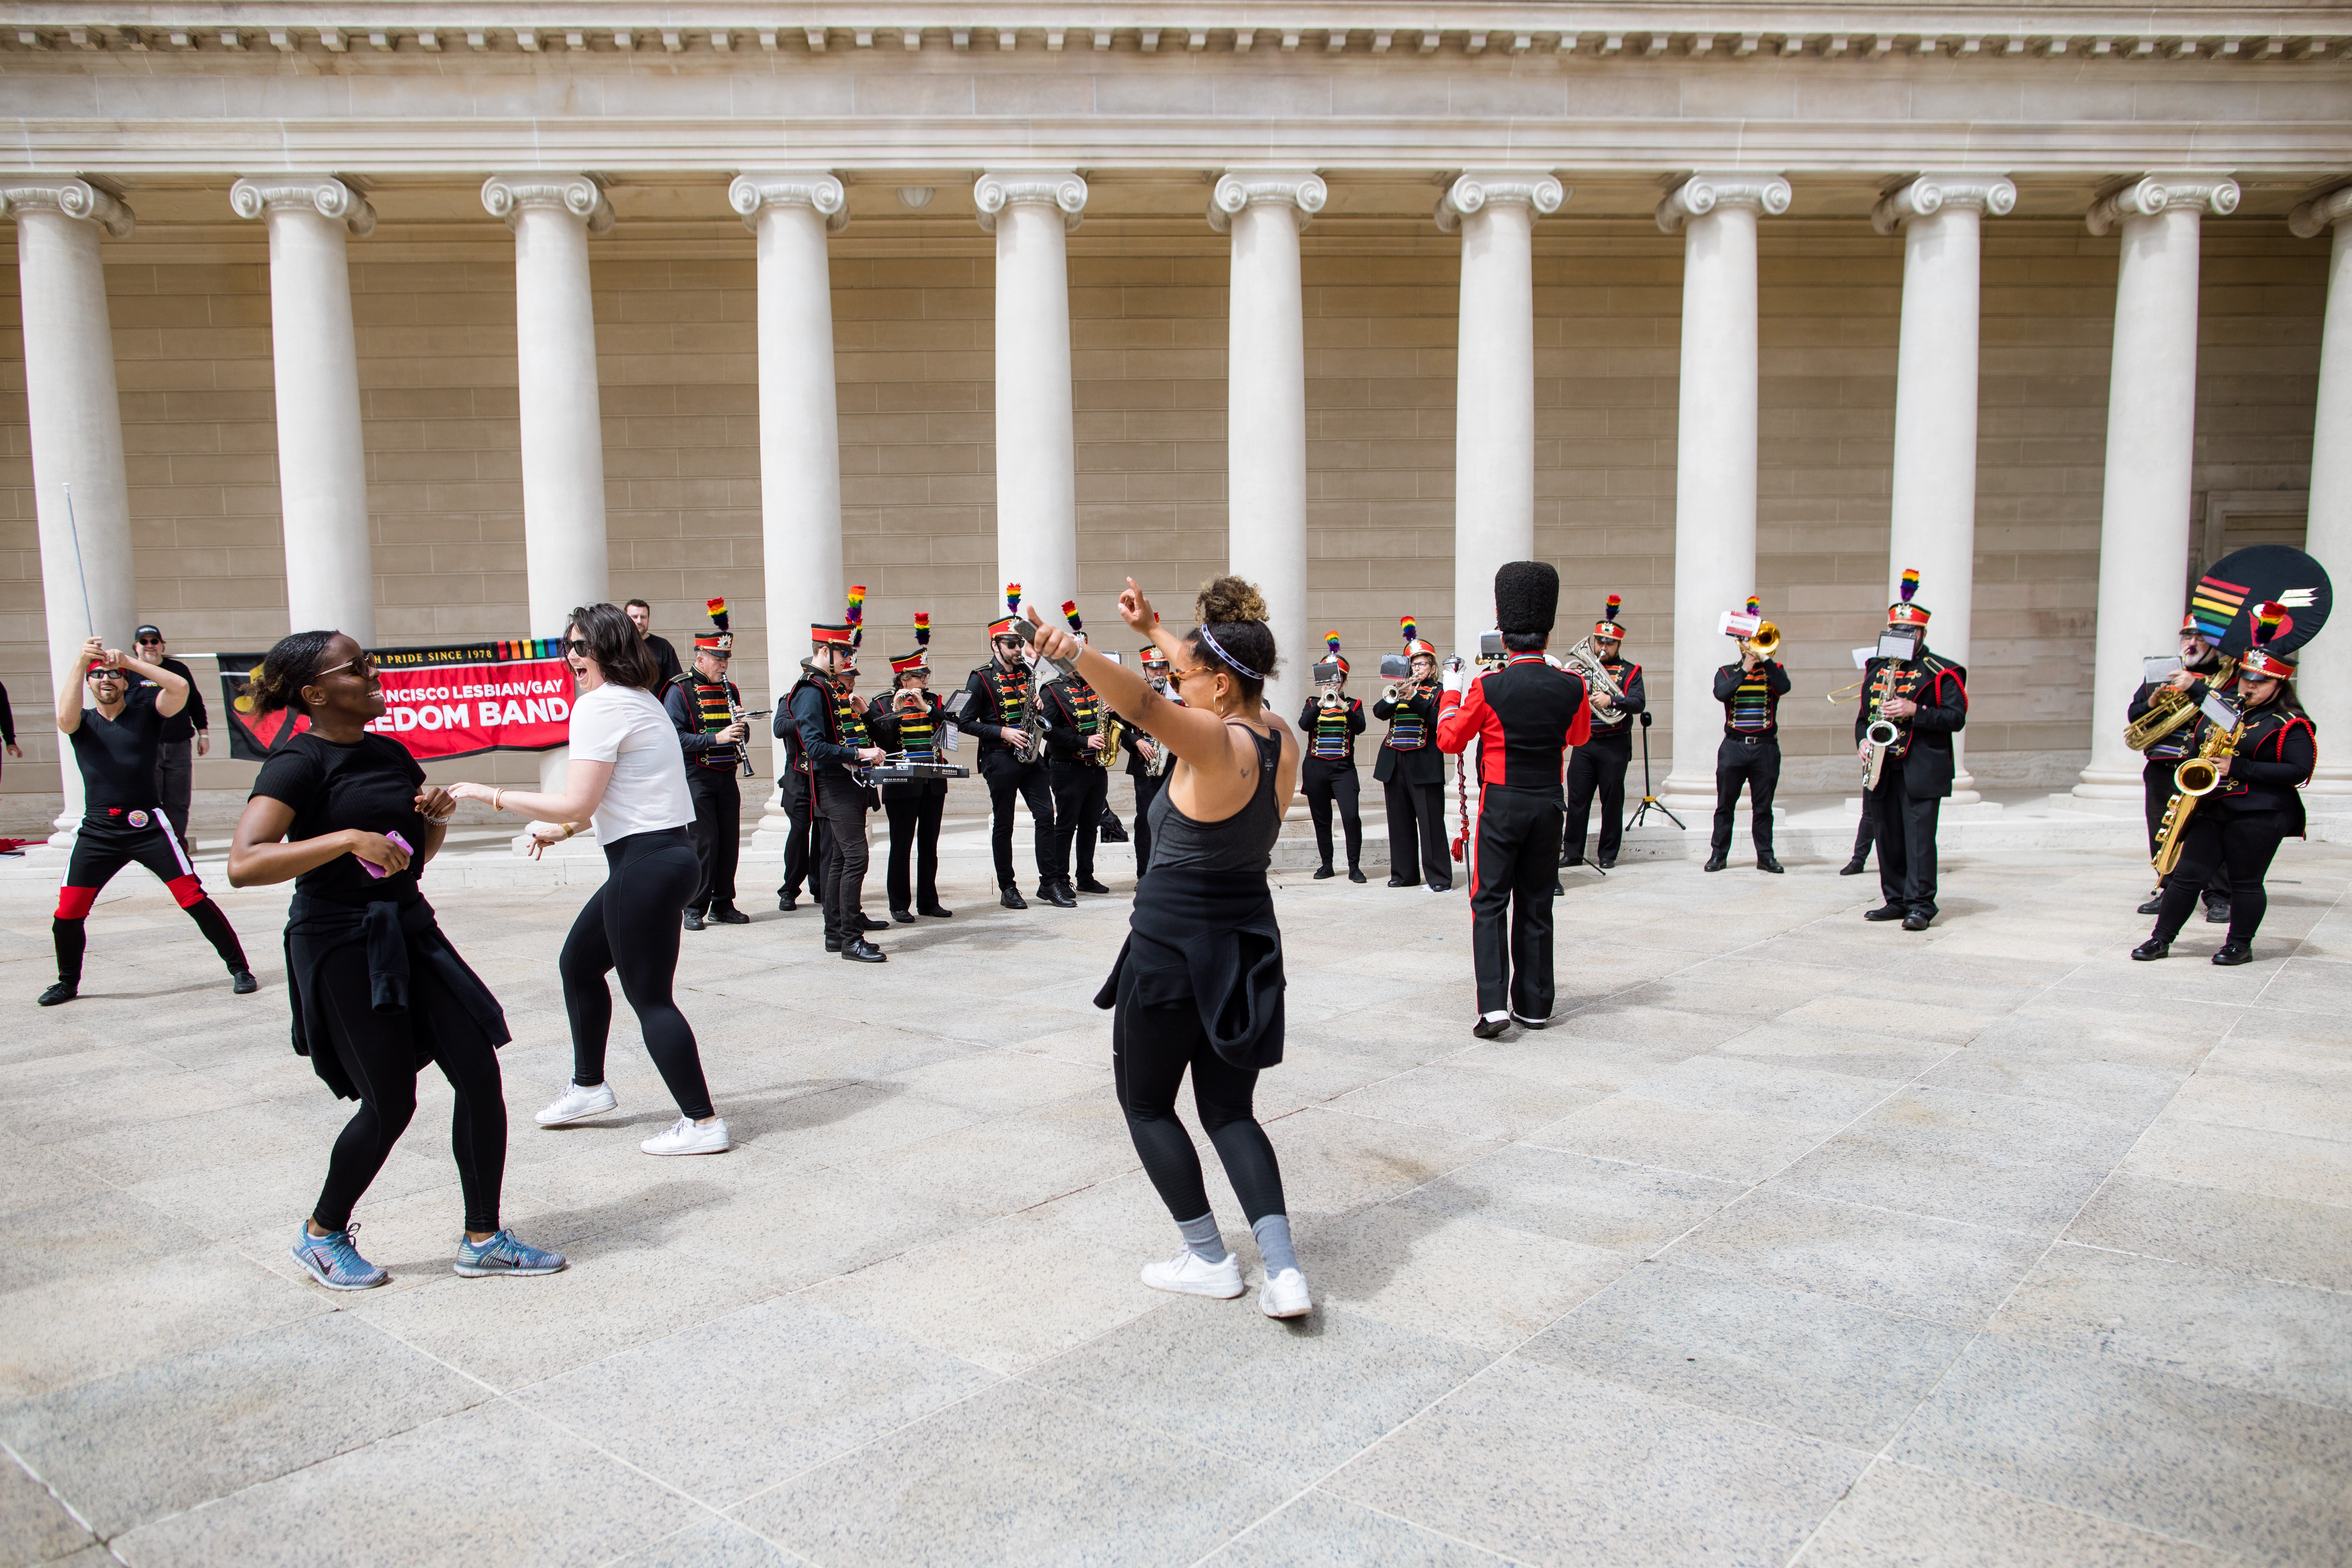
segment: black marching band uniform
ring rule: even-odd
[[[1899,599],[1887,610],[1890,634],[1910,633],[1914,651],[1908,660],[1874,657],[1865,663],[1854,728],[1855,743],[1861,747],[1885,699],[1896,696],[1917,704],[1915,713],[1894,722],[1900,733],[1887,752],[1872,797],[1884,903],[1865,912],[1865,920],[1901,921],[1905,931],[1925,931],[1937,913],[1937,837],[1941,801],[1951,794],[1956,773],[1952,736],[1965,728],[1968,703],[1965,668],[1926,649],[1926,633],[1931,612],[1913,602],[1918,573],[1906,569],[1902,574]]]
[[[1023,742],[1034,687],[1032,669],[1024,657],[994,649],[995,639],[1014,634],[1020,595],[1019,584],[1007,586],[1007,615],[989,625],[992,661],[971,673],[958,728],[979,742],[979,769],[991,795],[992,857],[1003,906],[1015,910],[1028,907],[1018,890],[1013,859],[1013,814],[1015,794],[1026,804],[1032,819],[1039,897],[1060,907],[1076,907],[1076,897],[1064,891],[1056,854],[1057,836],[1053,795],[1043,758],[1029,755]]]
[[[2244,710],[2242,732],[2230,757],[2230,772],[2194,807],[2178,864],[2166,881],[2156,924],[2148,941],[2132,951],[2133,959],[2147,961],[2165,957],[2216,868],[2227,865],[2232,889],[2226,941],[2210,961],[2225,967],[2252,962],[2251,943],[2267,910],[2266,872],[2284,837],[2305,837],[2306,821],[2300,791],[2316,768],[2315,728],[2296,700],[2291,683],[2296,665],[2263,646],[2277,635],[2285,612],[2275,603],[2253,606],[2253,644],[2238,667],[2239,692],[2256,680],[2277,680],[2280,684],[2265,703]]]
[[[697,665],[673,678],[663,691],[663,705],[679,735],[695,819],[690,831],[701,878],[681,917],[686,930],[702,930],[707,919],[730,924],[749,923],[735,904],[735,878],[739,856],[741,816],[738,775],[747,756],[743,743],[716,738],[739,721],[741,706],[740,688],[723,677],[714,682],[698,667],[703,656],[731,659],[731,635],[724,598],[706,601],[713,629],[694,638]]]
[[[1132,833],[1139,881],[1150,867],[1150,811],[1163,784],[1168,753],[1138,726],[1123,726],[1118,746],[1129,754],[1125,769],[1133,785],[1136,815]],[[1170,666],[1164,653],[1154,645],[1139,649],[1139,669],[1147,680],[1160,696],[1181,704],[1181,700],[1168,687]]]
[[[1304,745],[1298,782],[1310,810],[1319,857],[1317,880],[1335,876],[1331,817],[1335,802],[1340,813],[1349,879],[1359,884],[1367,880],[1360,867],[1362,837],[1354,739],[1369,727],[1364,706],[1333,683],[1307,700],[1297,721]],[[1349,673],[1337,631],[1327,633],[1328,664],[1335,667],[1339,682]]]
[[[866,815],[874,803],[872,788],[858,780],[859,751],[875,745],[867,731],[863,711],[844,678],[810,666],[792,689],[788,701],[797,733],[794,762],[808,780],[814,815],[824,819],[824,837],[820,898],[825,912],[825,948],[851,961],[882,963],[887,955],[866,940],[867,924],[860,901],[868,862]],[[812,645],[849,660],[861,638],[864,589],[853,586],[845,623],[812,625]]]
[[[1574,747],[1569,764],[1566,824],[1560,866],[1574,865],[1584,859],[1591,807],[1597,793],[1602,810],[1596,864],[1604,871],[1613,867],[1621,849],[1624,822],[1624,784],[1632,755],[1634,726],[1646,708],[1646,690],[1642,667],[1621,657],[1625,632],[1620,617],[1622,597],[1612,593],[1591,635],[1600,661],[1623,693],[1623,700],[1605,716],[1595,710],[1588,741]]]
[[[1415,619],[1410,615],[1400,617],[1406,659],[1423,655],[1432,661],[1429,679],[1397,682],[1398,699],[1385,696],[1373,706],[1372,714],[1391,726],[1376,755],[1375,780],[1383,785],[1391,858],[1390,887],[1409,887],[1423,881],[1433,891],[1450,891],[1452,881],[1450,854],[1444,828],[1444,761],[1434,743],[1438,705],[1434,647],[1418,638]]]
[[[885,881],[892,920],[911,924],[918,914],[943,919],[952,915],[940,901],[937,885],[939,837],[949,789],[946,778],[922,778],[882,783],[879,792],[888,827],[889,847]],[[893,689],[874,698],[866,710],[867,730],[877,744],[912,763],[943,763],[942,737],[950,731],[941,700],[925,687],[898,685],[910,673],[929,678],[928,648],[931,634],[928,611],[915,616],[916,649],[889,660]]]
[[[1538,1029],[1549,1024],[1555,997],[1552,910],[1563,818],[1563,752],[1590,739],[1590,693],[1582,678],[1549,662],[1541,647],[1558,616],[1559,575],[1550,563],[1522,561],[1503,564],[1494,580],[1497,625],[1506,638],[1533,645],[1508,652],[1502,667],[1479,672],[1463,690],[1444,690],[1436,738],[1442,752],[1459,754],[1476,741],[1479,800],[1475,843],[1471,860],[1474,961],[1480,1014],[1473,1033],[1491,1039],[1515,1023]]]
[[[817,841],[808,777],[801,766],[797,751],[798,731],[787,701],[776,703],[772,717],[772,734],[779,744],[777,755],[779,796],[789,824],[783,853],[783,879],[778,889],[778,909],[787,911],[793,910],[804,887],[822,906],[821,872],[822,845]],[[808,667],[804,659],[801,668],[804,675]]]
[[[2144,807],[2151,860],[2157,855],[2161,822],[2174,792],[2174,773],[2180,761],[2195,753],[2210,727],[2201,716],[2150,743],[2144,751]],[[2200,677],[2185,689],[2190,706],[2201,705],[2210,691],[2229,685],[2222,657],[2192,611],[2186,615],[2179,634],[2184,641],[2194,637],[2204,650],[2195,662],[2185,665],[2189,671]],[[2225,924],[2231,917],[2231,882],[2227,865],[2216,864],[2201,891],[2207,921]],[[2127,723],[2137,723],[2148,714],[2164,682],[2143,681],[2134,695],[2126,715]],[[2137,911],[2145,914],[2158,914],[2162,900],[2161,887]]]
[[[1045,727],[1045,738],[1056,838],[1055,860],[1060,868],[1060,889],[1074,903],[1076,892],[1109,893],[1110,889],[1094,876],[1094,855],[1108,795],[1108,768],[1113,748],[1108,744],[1089,748],[1087,742],[1101,739],[1106,713],[1092,685],[1073,672],[1045,684],[1037,698]],[[1074,601],[1065,601],[1061,610],[1073,633],[1084,639],[1083,623]],[[1076,876],[1072,876],[1074,844]]]
[[[1791,680],[1784,667],[1769,657],[1759,659],[1754,670],[1746,668],[1744,657],[1717,669],[1712,692],[1725,709],[1725,734],[1718,749],[1716,772],[1717,798],[1713,819],[1709,856],[1703,868],[1709,872],[1724,869],[1730,848],[1738,802],[1744,783],[1749,795],[1757,868],[1779,874],[1782,869],[1773,852],[1772,803],[1781,768],[1777,717],[1778,701],[1790,690]],[[1752,618],[1759,615],[1759,600],[1750,596],[1746,614]]]

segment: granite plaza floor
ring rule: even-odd
[[[649,1160],[635,1144],[673,1116],[623,1010],[613,1057],[619,1113],[556,1133],[530,1123],[569,1068],[551,954],[584,887],[443,870],[442,919],[509,1010],[508,1219],[572,1262],[553,1279],[461,1280],[448,1268],[460,1217],[439,1079],[359,1215],[387,1288],[331,1296],[285,1255],[345,1110],[288,1049],[277,892],[224,893],[266,987],[238,999],[162,889],[133,868],[97,910],[86,999],[42,1013],[52,867],[5,862],[0,892],[0,1561],[93,1563],[2342,1563],[2352,1533],[2352,851],[2291,844],[2253,966],[2204,963],[2219,931],[2194,925],[2173,962],[2132,965],[2144,868],[2121,852],[1950,858],[1942,921],[1923,936],[1859,921],[1871,885],[1810,863],[1781,878],[1662,862],[1572,877],[1559,933],[1564,1017],[1550,1032],[1475,1042],[1463,900],[1281,874],[1291,981],[1289,1059],[1261,1085],[1318,1311],[1299,1324],[1142,1289],[1135,1270],[1174,1241],[1110,1100],[1107,1017],[1087,1004],[1117,943],[1125,898],[1013,915],[987,904],[979,836],[961,832],[949,858],[952,921],[890,932],[879,970],[823,956],[814,912],[773,910],[772,858],[746,868],[752,925],[687,936],[682,994],[738,1149],[714,1160]],[[1257,1264],[1231,1193],[1212,1177],[1229,1240]]]

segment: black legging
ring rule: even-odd
[[[311,1217],[327,1232],[347,1229],[353,1207],[372,1183],[415,1112],[420,1025],[430,1034],[435,1061],[453,1089],[452,1151],[458,1169],[468,1231],[478,1234],[499,1229],[499,1202],[507,1141],[507,1121],[500,1073],[494,1047],[469,1013],[426,969],[412,971],[409,1010],[404,1014],[380,1013],[371,1005],[371,982],[366,944],[353,942],[332,952],[320,963],[316,981],[331,1017],[332,1047],[362,1102],[334,1143],[329,1171]]]
[[[576,1085],[592,1086],[604,1081],[606,1047],[614,1007],[606,975],[617,968],[624,994],[635,1014],[646,1046],[682,1115],[701,1121],[713,1114],[693,1031],[671,997],[682,931],[681,913],[699,882],[699,864],[683,826],[637,833],[605,846],[608,878],[583,907],[562,951],[558,965],[573,1040]]]
[[[883,805],[888,825],[888,855],[885,884],[890,907],[894,912],[940,907],[937,887],[938,845],[947,793],[943,787],[920,795],[884,799]]]
[[[1268,1215],[1286,1214],[1278,1165],[1271,1142],[1254,1115],[1253,1100],[1257,1072],[1228,1064],[1210,1045],[1194,1001],[1147,1006],[1134,1001],[1135,971],[1130,967],[1121,973],[1113,1027],[1115,1088],[1139,1155],[1172,1217],[1181,1224],[1212,1212],[1195,1149],[1175,1113],[1175,1100],[1188,1068],[1192,1073],[1196,1110],[1251,1224]]]
[[[2167,942],[2176,939],[2218,867],[2226,864],[2231,891],[2227,942],[2231,944],[2248,944],[2262,923],[2267,906],[2265,875],[2284,835],[2284,813],[2274,811],[2239,813],[2221,808],[2209,799],[2201,803],[2189,822],[2180,860],[2166,882],[2153,936]]]
[[[1359,803],[1361,786],[1353,764],[1328,763],[1307,758],[1300,763],[1299,787],[1307,801],[1321,866],[1329,868],[1333,864],[1332,809],[1336,800],[1340,816],[1348,868],[1357,869],[1361,857],[1362,832]]]

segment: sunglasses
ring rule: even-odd
[[[349,669],[356,676],[363,678],[376,670],[377,667],[373,656],[366,652],[362,652],[344,663],[318,671],[314,679],[320,679],[342,670]]]
[[[572,638],[565,643],[565,647],[568,654],[574,657],[589,657],[592,650],[588,640],[578,638]]]

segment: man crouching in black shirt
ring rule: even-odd
[[[56,723],[71,745],[84,784],[85,809],[52,921],[59,979],[37,998],[44,1007],[76,998],[86,946],[86,920],[98,895],[119,869],[136,859],[163,882],[211,943],[231,973],[234,992],[244,995],[258,989],[236,934],[220,908],[207,896],[158,798],[157,763],[166,721],[182,710],[190,692],[189,682],[175,672],[109,648],[94,637],[87,640],[58,692]],[[152,683],[133,692],[128,684],[132,674]],[[85,680],[92,707],[82,706]]]

